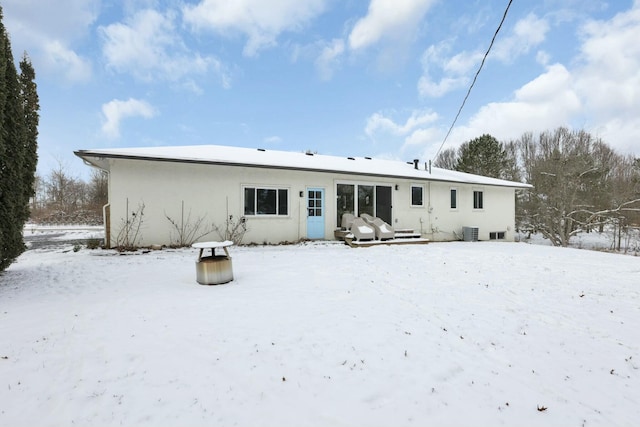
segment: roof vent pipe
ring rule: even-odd
[[[414,167],[415,169],[419,169],[418,168],[419,159],[414,159],[413,161]]]
[[[433,161],[429,160],[428,167],[429,174],[431,174],[432,170],[432,162]]]

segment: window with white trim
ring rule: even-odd
[[[411,206],[416,207],[420,207],[424,206],[424,187],[420,185],[411,185]]]
[[[506,232],[502,231],[498,232],[490,232],[489,235],[490,240],[504,240],[505,238]]]
[[[483,191],[481,191],[477,190],[473,192],[473,208],[476,209],[483,209]]]
[[[284,216],[288,216],[288,189],[284,188],[272,188],[250,187],[244,187],[244,215]]]

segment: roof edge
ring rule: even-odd
[[[481,183],[467,182],[460,180],[454,180],[434,177],[425,170],[425,177],[412,177],[394,174],[373,173],[317,168],[310,168],[290,166],[266,165],[227,161],[220,161],[200,159],[176,158],[172,158],[157,156],[130,155],[126,154],[110,153],[88,150],[77,150],[73,153],[82,159],[85,163],[103,170],[109,170],[108,165],[100,165],[99,162],[89,160],[89,158],[115,159],[149,161],[155,161],[175,163],[218,165],[224,166],[241,167],[312,172],[352,175],[374,177],[394,178],[398,179],[439,182],[447,182],[459,184],[481,185],[486,186],[523,189],[534,188],[529,184],[512,181],[502,180],[512,185],[497,183]],[[476,176],[472,174],[467,175]]]

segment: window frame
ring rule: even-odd
[[[391,221],[394,221],[395,213],[394,202],[396,202],[397,197],[394,191],[395,182],[357,180],[356,180],[334,179],[334,189],[336,197],[336,204],[335,213],[338,218],[336,218],[336,226],[341,227],[341,214],[347,213],[351,213],[356,217],[363,213],[368,213],[373,216],[379,216],[379,212],[377,212],[378,195],[377,194],[379,187],[388,187],[391,191],[391,198],[390,202],[392,210],[392,216]],[[362,206],[360,187],[371,187],[373,192],[369,194],[370,198],[370,204],[372,204],[373,213],[367,212],[367,206]],[[352,187],[353,194],[344,194],[346,198],[342,198],[343,195],[339,191],[339,186]],[[352,202],[353,206],[348,206],[346,210],[342,208],[344,202]],[[328,204],[327,209],[326,214],[328,214]]]
[[[376,216],[376,184],[358,184],[356,190],[356,204],[358,215],[356,216],[360,216],[364,213],[368,214],[372,216]]]
[[[248,216],[258,218],[284,218],[290,216],[290,192],[291,194],[290,187],[261,185],[242,185],[242,205],[244,216]],[[274,203],[275,213],[260,213],[260,199],[257,197],[260,190],[265,191],[275,191],[275,201]],[[253,201],[251,202],[251,206],[247,206],[247,191],[253,190]],[[247,211],[247,207],[252,207],[252,212]],[[282,213],[283,207],[286,212]],[[282,198],[284,193],[284,201]]]
[[[474,189],[473,192],[473,209],[479,211],[484,209],[484,190],[480,189]]]
[[[489,233],[489,240],[505,240],[506,238],[506,232],[504,231],[495,231]]]
[[[411,184],[410,187],[410,206],[414,208],[420,208],[425,206],[425,186],[420,184]],[[414,199],[413,194],[414,188],[419,189],[420,189],[420,204],[414,204]]]
[[[357,195],[356,186],[357,184],[350,182],[336,182],[334,188],[335,188],[336,200],[337,227],[341,227],[342,215],[345,213],[350,213],[355,215],[356,199]],[[351,187],[351,191],[342,192],[340,186],[344,188]],[[349,204],[350,202],[350,206],[346,206]]]
[[[457,187],[450,187],[450,210],[455,211],[457,211],[459,203],[458,202],[458,197],[459,191]],[[455,191],[455,199],[452,198],[452,197]],[[455,201],[455,203],[451,202]]]

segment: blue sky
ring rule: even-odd
[[[433,158],[442,143],[505,10],[508,0],[122,0],[0,0],[16,59],[26,50],[35,67],[41,104],[38,172],[44,176],[61,161],[72,175],[85,178],[89,171],[71,152],[78,149],[214,144],[296,151],[312,150],[324,154],[344,156],[369,156],[404,160]],[[445,148],[453,147],[487,132],[502,141],[514,140],[526,132],[538,132],[563,126],[590,131],[623,154],[640,154],[640,0],[514,0],[498,37]]]

